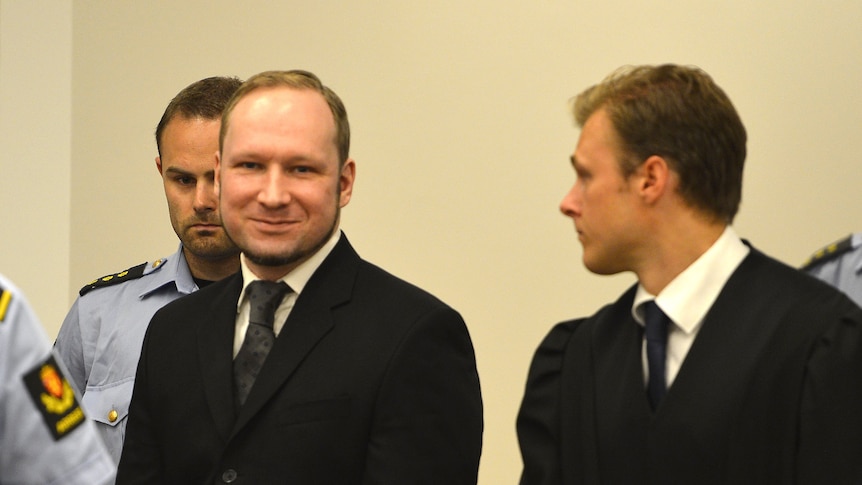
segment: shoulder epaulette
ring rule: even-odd
[[[832,259],[852,249],[852,235],[830,244],[820,249],[810,256],[808,260],[803,264],[802,269],[807,270],[817,265]]]
[[[80,289],[79,295],[83,296],[87,293],[95,289],[115,285],[127,281],[137,279],[143,276],[145,270],[149,263],[143,263],[118,273],[107,275],[92,281]],[[161,259],[152,263],[153,268],[158,268],[165,261]]]
[[[0,287],[0,324],[4,321],[10,304],[12,299],[12,294],[11,292]]]

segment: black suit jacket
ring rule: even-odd
[[[670,390],[654,414],[646,397],[642,365],[642,332],[630,314],[636,287],[590,318],[565,322],[554,328],[539,347],[533,361],[517,425],[524,464],[521,485],[598,484],[722,484],[859,483],[862,458],[862,311],[839,292],[752,249],[727,283],[709,312]]]
[[[266,484],[475,484],[481,446],[482,406],[473,348],[461,315],[432,296],[360,259],[343,235],[338,244],[308,282],[279,335],[242,409],[234,409],[232,390],[232,356],[236,307],[242,284],[240,273],[167,305],[152,317],[139,363],[117,484],[199,484],[203,483]]]

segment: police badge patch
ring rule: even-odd
[[[31,371],[24,375],[23,379],[34,404],[41,414],[45,423],[55,440],[63,438],[84,422],[85,418],[83,411],[76,399],[74,391],[68,381],[63,375],[52,354],[46,361],[38,365]]]
[[[12,298],[11,292],[0,288],[0,324],[5,320],[6,314],[11,302]]]

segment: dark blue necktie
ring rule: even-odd
[[[669,319],[653,300],[644,304],[645,318],[645,329],[648,372],[648,397],[653,410],[655,410],[666,393],[667,389],[666,380],[666,353]]]
[[[291,289],[283,282],[276,282],[261,280],[256,280],[249,284],[246,290],[250,305],[250,316],[245,338],[240,349],[234,361],[234,387],[237,409],[243,405],[255,380],[259,373],[275,339],[273,325],[275,312],[284,297]]]

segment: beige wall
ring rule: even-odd
[[[53,338],[69,306],[70,266],[70,237],[71,111],[72,7],[70,3],[50,0],[0,0],[0,271],[13,280],[27,295],[33,307]]]
[[[578,137],[566,110],[568,98],[621,64],[671,62],[696,64],[710,72],[734,100],[749,131],[749,162],[737,231],[762,249],[795,266],[820,245],[861,228],[857,139],[862,126],[862,30],[862,1],[746,1],[705,2],[616,0],[376,2],[161,1],[157,2],[74,2],[70,31],[34,41],[43,48],[9,66],[9,54],[28,34],[21,24],[6,19],[9,4],[30,11],[29,23],[38,28],[52,9],[28,7],[25,1],[1,0],[2,185],[3,239],[0,263],[21,277],[53,335],[77,288],[91,278],[171,253],[176,247],[154,162],[152,131],[167,101],[186,84],[214,73],[247,76],[266,69],[303,68],[314,71],[343,97],[352,121],[358,177],[353,200],[344,213],[344,229],[362,256],[440,296],[463,313],[473,334],[484,391],[486,426],[481,485],[515,483],[520,469],[514,422],[531,353],[554,321],[590,313],[632,283],[632,276],[596,277],[583,269],[571,223],[558,214],[556,205],[573,180],[567,158]],[[71,81],[71,157],[64,157],[66,113],[43,106],[55,87],[20,79],[26,99],[9,86],[6,75],[20,76],[19,65],[49,69],[58,85]],[[71,38],[71,74],[61,57]]]

